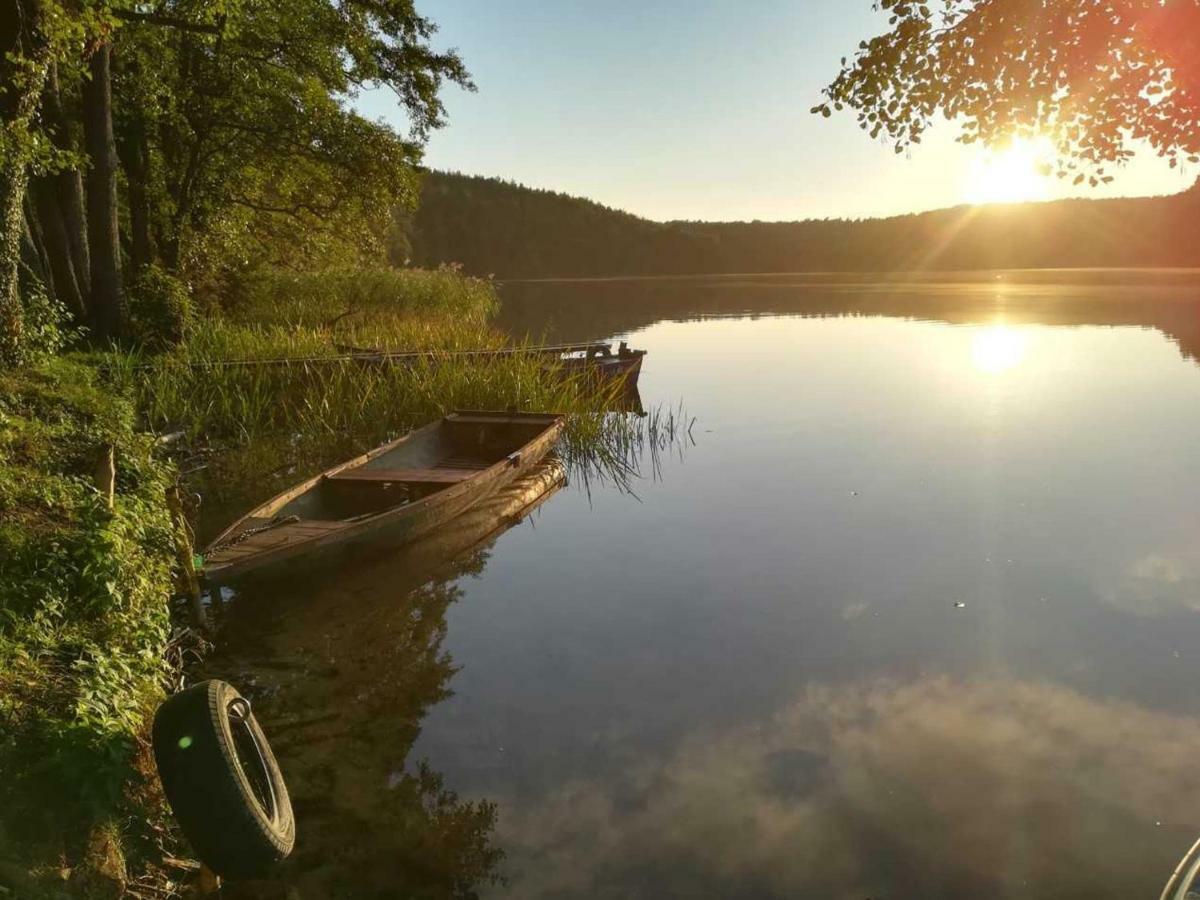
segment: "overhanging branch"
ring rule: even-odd
[[[163,26],[185,31],[215,35],[221,34],[222,29],[219,25],[190,22],[179,18],[159,13],[138,12],[126,10],[115,10],[113,14],[121,20]]]

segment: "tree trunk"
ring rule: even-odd
[[[26,227],[24,205],[31,148],[30,134],[32,122],[37,112],[49,63],[48,52],[40,33],[41,10],[37,0],[3,0],[0,4],[0,84],[8,88],[0,93],[0,366],[18,364],[22,355],[23,320],[19,278],[22,243]]]
[[[27,177],[25,164],[0,166],[0,366],[10,366],[19,361],[23,334],[23,321],[19,281],[19,271],[24,224],[23,201]]]
[[[46,205],[57,209],[59,224],[55,227],[43,220],[43,230],[49,235],[51,228],[60,229],[65,242],[79,300],[77,309],[83,315],[90,293],[90,260],[87,241],[87,224],[82,179],[79,169],[68,169],[45,179]],[[52,141],[57,148],[67,152],[77,152],[77,146],[63,107],[56,65],[52,63],[43,99],[43,117]],[[70,297],[64,297],[70,307],[76,308]]]
[[[70,310],[77,320],[83,321],[85,317],[85,297],[76,273],[64,216],[58,201],[57,178],[35,179],[30,189],[35,200],[36,214],[49,263],[48,267],[51,278],[47,285],[55,296]]]
[[[47,268],[47,256],[29,202],[29,191],[27,187],[24,221],[21,238],[20,259],[18,278],[18,286],[22,297],[28,297],[28,291],[38,289],[52,290],[52,278]]]
[[[149,172],[145,125],[140,113],[135,112],[117,147],[127,179],[131,245],[131,263],[135,273],[153,261],[153,247],[150,234],[150,211],[148,186]]]
[[[57,177],[58,198],[77,282],[86,308],[91,292],[91,270],[85,197],[82,174],[78,169],[62,171]]]
[[[32,194],[32,186],[27,186],[24,205],[25,209],[25,232],[22,243],[29,245],[27,249],[22,251],[30,258],[26,261],[27,277],[22,286],[23,291],[31,281],[35,281],[41,285],[51,297],[56,296],[54,276],[50,257],[41,226],[35,210]]]
[[[85,144],[91,163],[87,178],[88,230],[91,290],[89,307],[94,335],[104,342],[118,339],[123,332],[124,314],[117,200],[117,163],[112,123],[110,67],[110,48],[107,44],[95,50],[89,63],[91,78],[85,82],[83,90],[83,119]]]

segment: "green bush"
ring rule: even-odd
[[[448,315],[482,322],[498,309],[498,299],[493,284],[488,280],[464,276],[456,267],[444,266],[434,270],[386,269],[292,273],[275,270],[261,271],[245,278],[237,288],[229,312],[234,322],[304,328],[354,327],[362,319],[405,318]]]
[[[143,268],[128,288],[127,297],[130,333],[135,341],[147,347],[156,348],[173,345],[186,337],[195,319],[194,308],[186,286],[178,279],[155,264]]]
[[[78,341],[83,336],[83,330],[71,326],[71,316],[59,300],[49,295],[41,283],[31,280],[21,290],[22,314],[22,333],[21,344],[22,358],[27,361],[39,359],[62,351]]]
[[[0,772],[22,774],[0,780],[0,831],[32,841],[64,833],[85,834],[91,824],[111,817],[121,801],[137,739],[161,694],[170,629],[168,597],[173,556],[173,531],[163,496],[171,480],[169,466],[152,457],[152,439],[135,433],[132,403],[99,387],[92,368],[59,357],[20,371],[0,373]],[[116,476],[113,508],[93,483],[95,465],[108,446],[114,448]]]

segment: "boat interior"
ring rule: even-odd
[[[513,418],[460,414],[444,419],[429,429],[420,429],[394,448],[362,464],[325,476],[310,490],[269,513],[274,516],[296,516],[303,520],[339,521],[376,514],[390,508],[420,500],[468,479],[498,462],[515,456],[528,443],[540,435],[553,421],[553,417]]]

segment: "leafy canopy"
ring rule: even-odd
[[[1111,180],[1104,166],[1129,160],[1135,142],[1146,141],[1175,168],[1182,159],[1200,162],[1200,2],[1196,0],[947,0],[924,2],[881,0],[875,6],[890,13],[889,32],[861,42],[853,59],[842,58],[842,71],[824,91],[827,100],[812,109],[825,116],[849,106],[873,137],[889,139],[898,153],[919,142],[938,111],[962,124],[961,142],[999,144],[1016,137],[1044,136],[1054,143],[1059,157],[1057,175],[1094,185]]]
[[[415,202],[415,169],[425,137],[445,119],[439,91],[445,80],[472,87],[459,56],[430,48],[435,25],[417,13],[412,0],[232,0],[219,7],[190,0],[168,0],[149,14],[129,14],[116,38],[114,89],[118,139],[132,133],[145,142],[156,233],[169,265],[201,279],[213,270],[266,263],[301,268],[379,257],[394,205]],[[357,90],[381,86],[394,92],[409,123],[407,136],[357,114],[350,103]]]

